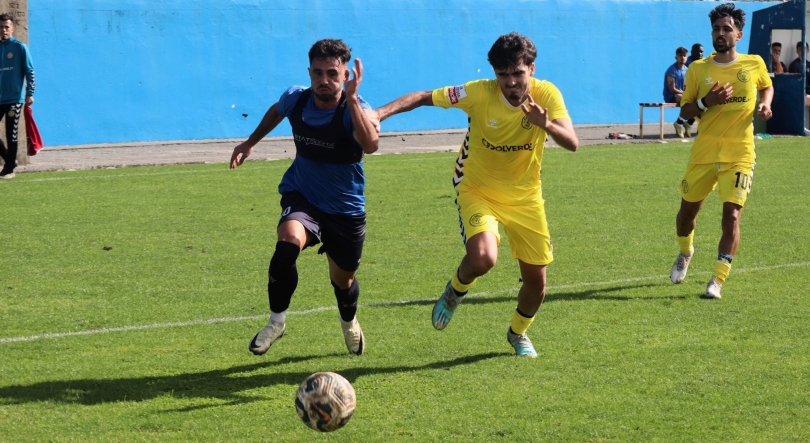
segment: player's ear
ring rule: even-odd
[[[532,62],[529,69],[529,76],[534,76],[536,67],[535,62]]]

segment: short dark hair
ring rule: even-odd
[[[678,47],[676,50],[676,55],[687,55],[688,53],[687,49],[683,47]]]
[[[532,64],[536,58],[537,52],[535,45],[529,38],[516,32],[511,33],[500,36],[492,46],[488,53],[488,60],[493,69],[500,70],[517,67],[522,61],[527,66]]]
[[[700,48],[701,49],[703,49],[703,45],[699,43],[696,43],[691,46],[692,51],[696,51]]]
[[[773,49],[773,47],[777,47],[781,48],[782,46],[783,45],[779,42],[773,42],[771,46]]]
[[[2,13],[4,14],[0,14],[0,22],[5,21],[9,21],[13,24],[15,23],[14,19],[12,15],[8,13]]]
[[[798,41],[796,45],[796,48],[797,50],[801,48],[802,46],[802,42],[800,41]],[[804,43],[805,48],[810,47],[809,45],[808,47],[808,43]]]
[[[342,64],[348,63],[351,58],[351,48],[348,47],[342,39],[323,39],[314,43],[308,53],[310,65],[314,59],[319,58],[323,59],[328,58],[337,58],[341,60]]]
[[[719,19],[725,17],[730,17],[733,21],[738,30],[742,30],[745,23],[745,13],[742,9],[736,8],[733,3],[725,3],[714,8],[709,15],[712,26]]]

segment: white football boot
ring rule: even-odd
[[[701,298],[712,299],[721,299],[721,293],[720,293],[722,285],[716,281],[716,277],[712,276],[707,285],[705,293]]]
[[[256,355],[261,355],[267,352],[273,343],[284,335],[286,327],[286,323],[277,322],[270,320],[262,330],[254,336],[249,345],[249,350]]]
[[[676,284],[680,283],[685,279],[689,264],[691,259],[694,255],[694,249],[693,245],[690,249],[690,254],[686,255],[680,252],[673,265],[671,271],[670,277],[672,282]]]
[[[356,317],[352,321],[346,322],[341,319],[341,326],[343,333],[346,346],[350,354],[357,355],[363,355],[365,344],[363,332]]]

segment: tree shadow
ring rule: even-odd
[[[198,405],[172,410],[181,412],[220,406],[242,404],[272,399],[263,397],[240,395],[244,391],[280,384],[296,386],[312,373],[300,371],[249,374],[272,365],[294,363],[344,354],[330,354],[321,356],[286,357],[274,362],[263,362],[203,372],[163,376],[110,379],[89,379],[46,381],[29,385],[17,385],[0,387],[0,405],[11,405],[38,402],[49,402],[84,405],[88,406],[114,402],[142,402],[165,396],[187,399],[222,400],[214,404]],[[440,369],[475,363],[480,361],[514,354],[494,352],[461,357],[450,360],[433,362],[422,365],[367,368],[359,367],[340,370],[341,374],[351,382],[368,375],[386,374],[433,369]]]

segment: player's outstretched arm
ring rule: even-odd
[[[576,152],[578,148],[579,142],[573,126],[572,121],[568,119],[561,118],[551,121],[546,130],[553,140],[560,146],[572,152]]]
[[[774,89],[772,85],[768,87],[759,91],[760,99],[760,103],[757,107],[757,112],[760,117],[764,120],[769,120],[773,116],[771,108],[771,105],[774,93]]]
[[[380,122],[389,117],[400,113],[409,111],[421,106],[433,106],[432,91],[420,91],[407,94],[377,109],[377,113]]]
[[[354,128],[353,136],[363,149],[364,153],[369,154],[376,152],[378,148],[379,132],[378,128],[374,125],[373,119],[370,119],[366,111],[361,106],[357,92],[362,81],[363,67],[360,58],[355,58],[355,66],[352,70],[353,78],[348,77],[344,84],[344,89],[347,95],[347,103]]]
[[[277,112],[277,102],[270,107],[257,127],[246,141],[235,147],[231,157],[230,166],[231,169],[241,165],[252,152],[255,145],[275,128],[285,117]]]
[[[524,97],[525,102],[520,106],[529,122],[545,130],[558,145],[570,151],[575,152],[578,148],[579,142],[572,123],[571,119],[560,118],[548,121],[548,109],[540,106],[535,102],[530,94],[525,94]]]

